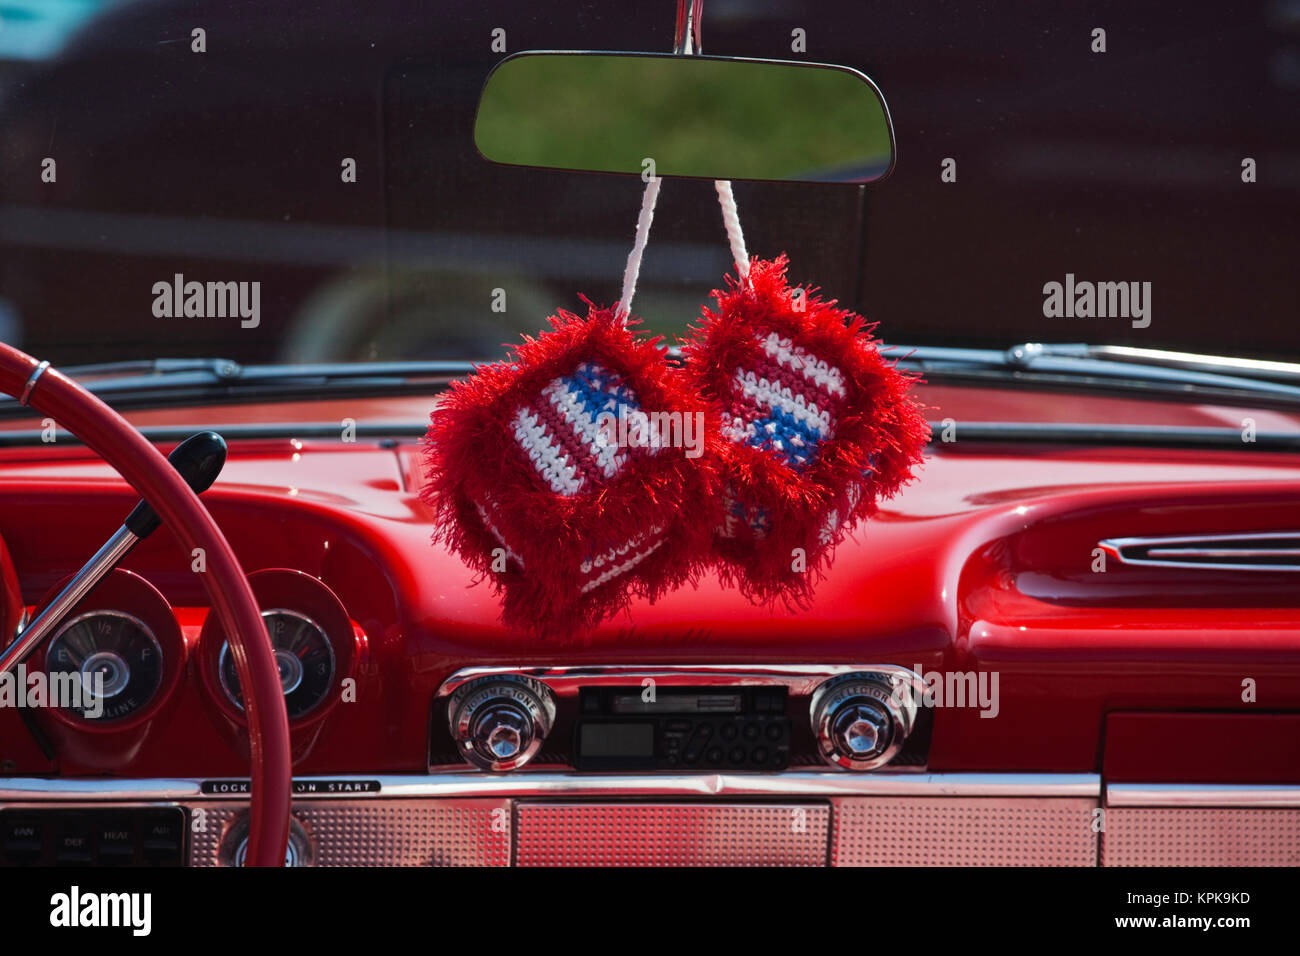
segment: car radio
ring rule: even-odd
[[[583,687],[579,693],[579,716],[574,729],[573,755],[579,770],[665,770],[715,768],[742,770],[779,770],[789,765],[791,728],[785,687],[649,687]]]
[[[893,664],[734,665],[671,666],[471,667],[454,672],[436,694],[430,741],[430,769],[468,764],[492,772],[515,771],[528,764],[593,772],[671,772],[682,773],[777,772],[796,767],[827,765],[849,771],[873,770],[895,763],[917,768],[927,761],[929,715],[919,708],[922,686],[919,674]]]

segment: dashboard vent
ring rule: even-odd
[[[1262,572],[1300,572],[1300,532],[1257,532],[1241,534],[1115,538],[1098,541],[1098,547],[1122,564],[1138,566]]]

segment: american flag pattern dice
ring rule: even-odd
[[[841,370],[774,331],[760,330],[753,335],[759,347],[750,365],[736,368],[732,375],[733,389],[726,407],[721,433],[738,444],[773,452],[794,474],[803,471],[815,460],[820,443],[834,436],[835,417],[847,397]],[[736,489],[729,485],[724,494],[724,520],[718,531],[722,537],[736,537],[738,523],[744,524],[756,539],[764,538],[772,521],[771,510],[737,495]]]
[[[793,470],[802,471],[816,456],[818,444],[833,436],[836,415],[846,396],[842,374],[839,369],[774,331],[765,331],[754,335],[762,348],[752,366],[736,368],[733,373],[734,387],[723,432],[730,439],[758,448],[774,450]]]
[[[712,524],[721,519],[716,470],[721,439],[715,425],[705,438],[704,454],[694,461],[657,434],[649,419],[662,415],[711,422],[706,405],[669,366],[661,346],[635,334],[615,311],[593,307],[586,317],[562,312],[552,319],[552,330],[518,345],[509,360],[480,367],[466,380],[454,383],[432,414],[425,459],[429,480],[420,496],[434,510],[435,544],[446,546],[501,593],[504,623],[540,637],[574,639],[637,598],[651,599],[694,578],[709,560]]]
[[[643,412],[641,404],[625,377],[594,362],[583,362],[569,373],[552,379],[532,400],[519,405],[512,419],[512,433],[521,453],[540,478],[557,496],[566,497],[595,494],[624,470],[633,456],[661,452],[657,436],[648,436],[647,443],[621,447],[609,425]],[[622,541],[605,542],[584,556],[577,569],[581,594],[589,592],[632,570],[662,546],[664,527],[661,523]],[[475,506],[487,529],[522,571],[525,562],[503,531],[499,506],[488,496]]]
[[[610,433],[609,422],[641,412],[641,405],[625,379],[595,363],[585,362],[568,374],[552,380],[530,401],[518,407],[512,421],[514,437],[522,451],[541,477],[557,495],[568,496],[591,493],[606,485],[627,465],[630,455],[643,451],[657,453],[659,443],[622,448]]]
[[[719,576],[758,601],[781,599],[800,605],[812,597],[813,584],[830,565],[836,545],[856,521],[873,515],[879,498],[890,496],[909,479],[929,433],[924,419],[906,393],[912,380],[882,358],[863,318],[806,290],[793,290],[786,279],[786,259],[750,261],[746,279],[729,278],[726,288],[714,292],[717,310],[707,308],[684,349],[687,374],[693,386],[713,404],[724,443],[722,474],[723,511],[713,539]]]
[[[665,526],[653,526],[621,542],[598,547],[595,551],[586,554],[577,565],[576,572],[579,594],[586,594],[628,573],[665,544]],[[475,509],[484,527],[503,551],[506,559],[520,574],[528,571],[521,551],[522,543],[511,539],[502,529],[508,523],[508,516],[502,514],[498,505],[489,495],[483,502],[475,502]]]

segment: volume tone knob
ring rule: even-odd
[[[829,764],[851,770],[868,770],[884,765],[898,753],[915,723],[916,703],[909,680],[894,674],[865,672],[844,675],[828,680],[818,687],[811,700],[811,719],[822,759]]]
[[[555,714],[554,699],[549,689],[540,682],[518,675],[479,678],[460,687],[450,696],[448,716],[450,730],[464,759],[482,769],[501,772],[516,769],[527,763],[535,754],[553,725]]]

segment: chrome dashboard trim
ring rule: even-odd
[[[1239,572],[1300,572],[1300,547],[1270,547],[1268,542],[1300,542],[1300,531],[1113,538],[1099,541],[1097,547],[1122,564],[1134,566],[1234,571]],[[1256,547],[1215,547],[1236,542],[1241,543],[1256,542]],[[1275,559],[1276,563],[1249,563],[1251,559]]]
[[[1269,785],[1199,784],[1112,784],[1105,787],[1106,805],[1110,807],[1156,807],[1163,808],[1196,807],[1300,808],[1300,784]]]
[[[906,667],[889,664],[856,663],[852,664],[703,664],[699,665],[633,664],[534,667],[480,666],[461,668],[444,681],[435,695],[435,700],[443,699],[467,682],[485,677],[521,676],[544,682],[558,697],[575,697],[581,687],[614,686],[640,682],[647,679],[684,686],[730,683],[739,686],[786,686],[792,695],[810,696],[826,679],[861,672],[882,673],[918,682],[919,676]]]
[[[616,774],[527,771],[496,775],[468,768],[463,771],[432,774],[295,777],[294,784],[333,781],[379,781],[381,790],[355,793],[295,793],[293,800],[383,800],[387,798],[538,797],[802,797],[825,798],[864,796],[979,797],[1100,797],[1102,788],[1099,774],[877,772],[870,774],[847,774],[837,771],[713,774]],[[231,801],[231,794],[202,793],[203,778],[104,779],[0,778],[0,803],[33,801],[68,802],[160,801],[193,803]]]

